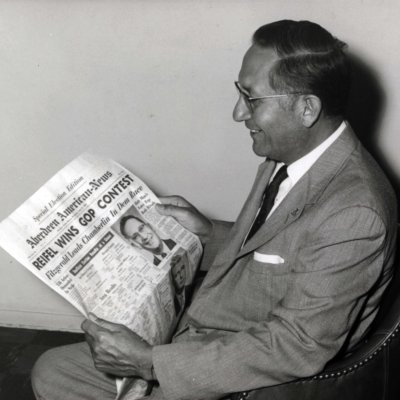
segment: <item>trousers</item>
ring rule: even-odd
[[[32,383],[32,387],[37,400],[114,400],[117,395],[115,378],[99,371],[95,368],[89,347],[86,342],[59,347],[49,350],[39,357],[32,371],[31,379]],[[160,388],[155,385],[150,395],[145,397],[146,400],[162,400],[163,396]],[[129,400],[129,392],[124,398],[124,400]]]

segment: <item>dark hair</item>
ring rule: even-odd
[[[124,216],[120,221],[120,230],[121,234],[125,237],[127,237],[127,235],[125,229],[126,222],[131,219],[134,219],[140,222],[142,222],[144,223],[141,219],[132,215],[127,215],[129,216]]]
[[[319,25],[308,21],[301,21],[281,20],[261,27],[253,34],[253,44],[262,47],[272,48],[277,54],[279,58],[271,70],[269,77],[270,86],[276,91],[289,92],[299,92],[307,94],[313,94],[319,97],[322,103],[324,113],[328,116],[344,116],[350,87],[350,71],[348,58],[344,51],[347,45],[333,36]]]

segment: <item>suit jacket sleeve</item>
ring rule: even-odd
[[[208,271],[215,257],[225,240],[230,230],[233,225],[233,222],[230,222],[218,220],[212,220],[213,227],[211,236],[204,248],[202,259],[200,266],[200,270],[204,271]]]
[[[310,237],[307,246],[299,251],[297,262],[302,264],[301,272],[293,270],[294,285],[268,319],[244,331],[234,333],[218,332],[191,338],[187,341],[153,347],[154,368],[164,395],[168,399],[191,399],[219,397],[226,393],[273,385],[319,372],[324,366],[340,349],[365,302],[368,292],[382,274],[382,266],[388,251],[388,243],[392,242],[393,230],[388,231],[381,219],[371,208],[354,206],[332,214],[324,220]]]

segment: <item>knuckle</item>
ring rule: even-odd
[[[103,343],[106,339],[106,334],[103,332],[99,332],[97,336],[97,340],[98,344]]]

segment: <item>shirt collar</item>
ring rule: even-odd
[[[346,127],[346,123],[344,120],[337,129],[326,139],[319,145],[310,152],[301,158],[297,160],[288,166],[287,171],[289,179],[290,178],[292,185],[296,184],[299,179],[305,174],[318,159],[328,148],[340,135],[344,131]]]

